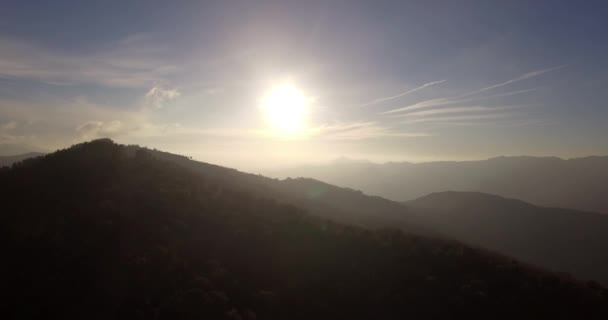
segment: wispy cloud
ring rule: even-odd
[[[441,114],[460,113],[477,112],[490,111],[494,111],[499,108],[493,108],[481,106],[469,106],[467,107],[444,108],[438,109],[426,110],[397,115],[395,116],[402,117],[417,117],[432,116]]]
[[[407,112],[422,109],[453,104],[473,102],[478,101],[517,95],[536,91],[538,88],[532,88],[530,89],[526,89],[487,96],[477,97],[465,99],[449,98],[438,98],[427,100],[403,107],[386,111],[380,114],[391,114]]]
[[[10,121],[0,125],[0,132],[4,133],[15,129],[16,127],[17,129],[18,123],[15,121]]]
[[[532,78],[546,73],[564,68],[566,66],[562,65],[545,69],[532,71],[524,74],[520,76],[500,83],[489,86],[476,90],[466,93],[459,95],[457,98],[467,97],[500,87],[504,86],[520,81]]]
[[[165,49],[150,45],[139,38],[126,41],[121,41],[111,48],[93,54],[83,55],[70,54],[63,52],[56,52],[29,42],[0,38],[0,77],[33,80],[61,86],[86,83],[91,84],[98,84],[111,87],[145,87],[161,82],[167,77],[177,72],[178,67],[163,60],[159,54]]]
[[[449,107],[426,110],[394,115],[393,117],[406,118],[411,118],[430,117],[440,115],[460,113],[488,113],[519,109],[531,107],[536,105],[519,105],[497,106],[492,107],[476,105],[472,106]]]
[[[450,104],[455,103],[455,102],[446,98],[437,98],[428,100],[427,100],[410,105],[400,108],[390,110],[380,113],[383,114],[392,114],[406,111],[410,111],[420,109]]]
[[[17,128],[18,124],[16,121],[12,120],[5,123],[0,124],[0,144],[12,143],[13,142],[18,138],[16,136],[12,131]]]
[[[0,134],[0,143],[13,143],[32,146],[36,149],[42,149],[51,150],[55,148],[62,147],[90,138],[104,136],[122,136],[144,121],[145,117],[140,112],[114,106],[102,105],[91,102],[83,96],[66,99],[48,96],[38,98],[34,97],[23,100],[0,99],[0,119],[8,119],[11,124],[6,128],[13,128]]]
[[[565,65],[558,66],[529,72],[517,77],[500,83],[485,87],[462,94],[456,96],[451,98],[438,98],[422,101],[411,105],[382,112],[381,114],[390,114],[406,112],[421,109],[458,103],[462,103],[481,100],[503,97],[531,92],[536,90],[536,88],[520,90],[499,94],[482,97],[463,99],[472,96],[500,87],[535,77],[546,73],[564,68]]]
[[[116,120],[107,122],[97,121],[89,121],[78,126],[76,130],[80,135],[82,139],[87,140],[102,137],[113,137],[121,133],[123,133],[127,130],[125,125],[123,122]]]
[[[427,83],[415,88],[392,96],[378,98],[368,102],[361,105],[360,106],[362,107],[377,104],[383,102],[389,101],[395,99],[405,96],[434,85],[440,84],[446,81],[447,80],[438,80],[440,81],[435,81]]]
[[[526,89],[509,92],[498,94],[469,99],[463,101],[475,101],[489,99],[503,97],[511,96],[521,94],[537,91],[539,89],[535,88],[530,88],[532,89]]]
[[[455,119],[440,121],[426,121],[426,123],[454,126],[465,126],[494,127],[492,128],[501,127],[513,127],[536,126],[543,126],[560,124],[559,122],[551,119],[530,119],[517,115],[512,115],[510,116],[494,117],[479,119]],[[414,123],[407,123],[411,125]]]
[[[479,120],[496,119],[513,118],[522,114],[516,113],[510,113],[498,113],[486,114],[464,115],[460,115],[441,117],[429,117],[413,119],[407,119],[402,123],[427,123],[431,122],[438,123],[446,123],[457,122]]]
[[[338,123],[338,124],[322,126],[311,129],[311,131],[316,138],[328,140],[358,140],[384,138],[392,138],[399,137],[403,138],[426,137],[433,136],[433,134],[422,132],[406,132],[384,126],[372,121],[368,122]]]

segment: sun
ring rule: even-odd
[[[302,135],[306,132],[307,126],[307,120],[309,108],[309,100],[305,94],[301,90],[291,83],[282,83],[273,87],[262,97],[261,108],[264,114],[267,124],[275,135],[284,136],[297,136]]]

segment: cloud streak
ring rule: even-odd
[[[481,106],[471,106],[467,107],[443,108],[439,109],[425,110],[398,115],[395,116],[402,117],[421,117],[437,115],[441,114],[460,113],[476,112],[493,111],[497,110],[499,108],[493,108]]]
[[[443,98],[438,98],[427,100],[410,105],[400,108],[390,110],[380,113],[383,114],[392,114],[412,111],[416,110],[440,106],[452,104],[462,103],[466,103],[476,101],[485,100],[510,96],[532,92],[537,91],[536,87],[531,89],[526,89],[509,92],[487,96],[472,98],[465,99]]]
[[[420,109],[450,104],[455,103],[455,102],[450,100],[446,98],[438,98],[427,100],[410,105],[404,107],[386,111],[380,114],[391,114]]]
[[[515,105],[492,107],[473,105],[475,106],[452,107],[418,111],[409,113],[403,114],[394,115],[394,117],[405,118],[428,117],[439,115],[459,113],[477,113],[481,112],[484,113],[501,111],[525,108],[535,106],[533,105]]]
[[[459,98],[471,96],[500,87],[508,85],[517,82],[539,76],[546,73],[564,68],[566,66],[563,65],[540,70],[532,71],[524,74],[520,76],[500,83],[469,92],[458,96],[457,98]]]
[[[446,123],[463,121],[482,120],[486,120],[490,119],[492,120],[499,119],[512,118],[517,116],[521,114],[515,113],[494,113],[490,114],[486,114],[464,115],[460,115],[440,117],[433,117],[414,119],[408,119],[402,123],[427,123],[431,122],[442,123]]]
[[[396,99],[413,93],[424,89],[428,87],[440,84],[445,82],[447,80],[438,80],[440,81],[435,81],[427,83],[413,89],[391,96],[379,98],[376,99],[360,105],[361,107],[368,106],[388,101]]]
[[[426,137],[433,136],[433,134],[422,132],[407,132],[395,130],[379,124],[373,121],[368,122],[341,123],[323,126],[311,129],[314,137],[317,138],[327,140],[359,140],[385,138],[407,138]]]

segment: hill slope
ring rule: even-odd
[[[267,173],[276,177],[308,177],[318,179],[336,185],[358,189],[366,193],[377,195],[398,201],[415,199],[433,192],[450,191],[476,191],[519,199],[538,205],[608,213],[608,199],[605,195],[605,189],[608,184],[608,157],[590,157],[565,160],[553,157],[501,157],[481,161],[410,163],[393,163],[381,164],[349,162],[342,162],[328,165],[308,166]]]
[[[406,203],[410,208],[410,214],[416,214],[422,223],[436,229],[453,238],[500,252],[537,265],[571,273],[582,279],[593,279],[608,285],[608,215],[563,209],[538,207],[521,201],[475,192],[442,192],[432,194]]]
[[[190,169],[208,179],[245,192],[252,192],[293,204],[305,209],[318,216],[349,224],[366,227],[392,227],[420,234],[426,234],[437,235],[437,232],[417,222],[414,215],[407,213],[408,209],[399,203],[376,196],[369,196],[357,190],[338,187],[313,179],[303,178],[279,180],[265,177],[207,163],[190,160],[186,157],[156,150],[146,149],[154,158],[171,162]],[[133,154],[142,148],[130,145],[127,149],[129,154]]]
[[[153,150],[149,150],[154,157],[177,163],[192,169],[208,178],[248,192],[262,193],[266,196],[299,206],[316,215],[337,221],[369,228],[392,227],[418,234],[459,240],[518,258],[545,268],[550,268],[556,271],[569,273],[581,279],[598,281],[608,286],[608,216],[571,210],[537,207],[520,201],[474,192],[456,192],[436,193],[413,202],[407,206],[378,197],[369,196],[355,190],[337,187],[317,180],[305,178],[278,180],[191,160],[185,157]],[[435,208],[432,213],[426,208]]]
[[[467,318],[605,318],[608,291],[599,287],[588,287],[546,272],[530,269],[509,259],[454,243],[405,234],[397,231],[373,231],[336,224],[317,218],[294,206],[266,197],[267,192],[248,192],[178,165],[158,160],[144,150],[134,151],[107,141],[95,141],[21,163],[13,168],[0,170],[0,193],[4,196],[0,235],[5,258],[0,270],[4,296],[0,303],[5,318],[176,319],[212,318],[237,319],[326,319]]]
[[[437,193],[412,202],[408,207],[382,198],[369,196],[355,190],[336,187],[320,181],[304,178],[277,180],[191,160],[177,155],[151,150],[154,157],[187,166],[207,177],[249,192],[264,192],[266,196],[297,205],[316,215],[341,222],[369,228],[392,227],[423,235],[459,240],[518,258],[542,267],[569,273],[581,279],[598,281],[608,286],[608,216],[570,210],[537,207],[520,201],[480,193],[456,192]],[[428,208],[434,208],[433,212],[429,212]],[[354,162],[342,161],[346,164]]]

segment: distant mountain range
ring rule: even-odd
[[[546,233],[542,226],[550,213],[521,202],[477,194],[438,194],[402,204],[309,179],[277,180],[191,160],[185,157],[132,146],[120,146],[107,139],[86,143],[0,169],[0,192],[3,196],[0,231],[3,259],[0,275],[5,293],[0,305],[5,318],[170,319],[389,319],[490,318],[499,319],[528,318],[570,318],[605,319],[608,315],[608,290],[596,283],[585,283],[448,239],[452,236],[464,242],[484,242],[485,249],[500,245],[484,229],[516,228],[511,237],[520,237],[534,246],[536,240],[547,242],[545,249],[529,253],[543,255],[556,235]],[[483,210],[490,220],[468,230],[485,233],[476,238],[458,235]],[[576,219],[585,213],[564,212],[563,223],[578,229]],[[582,239],[581,254],[598,255],[593,241]],[[462,227],[435,221],[449,218],[455,220],[462,214]],[[582,220],[599,225],[605,223],[595,215]],[[528,230],[524,230],[531,216],[536,223]],[[540,232],[540,239],[531,239],[528,232]],[[555,254],[559,254],[563,244],[556,241]],[[549,222],[550,230],[566,230]],[[498,230],[498,239],[508,234],[507,230]],[[506,242],[505,251],[519,241]]]
[[[14,163],[27,159],[44,155],[44,153],[36,152],[28,152],[30,153],[18,154],[20,155],[4,156],[0,156],[0,167],[6,166],[10,166]]]
[[[475,191],[499,195],[505,197],[519,199],[537,205],[608,213],[608,199],[606,191],[608,184],[608,156],[579,158],[566,160],[554,157],[501,157],[478,161],[411,163],[391,163],[381,164],[341,161],[325,165],[313,165],[267,172],[271,176],[280,178],[291,177],[305,177],[317,179],[336,185],[361,190],[366,193],[380,196],[397,201],[411,200],[434,192],[449,191]]]
[[[30,153],[47,153],[50,151],[47,149],[34,146],[26,144],[16,143],[4,143],[0,142],[0,156],[9,156],[25,154]]]

